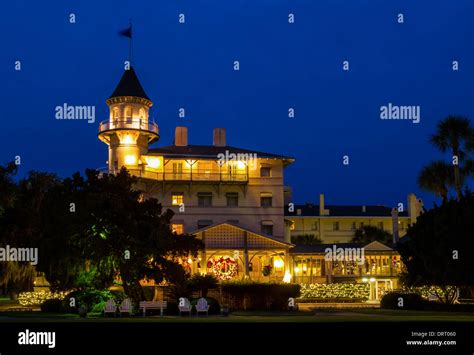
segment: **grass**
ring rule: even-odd
[[[283,312],[261,311],[242,311],[234,312],[227,317],[218,316],[200,317],[193,316],[189,317],[168,316],[128,317],[105,318],[97,314],[90,314],[88,318],[82,320],[77,314],[48,313],[38,312],[0,312],[0,322],[22,321],[41,322],[89,322],[106,323],[113,322],[122,323],[139,322],[188,323],[212,323],[216,322],[223,323],[294,323],[339,322],[409,322],[427,321],[458,322],[474,322],[474,313],[437,312],[433,311],[415,311],[372,309],[353,309],[349,310],[326,310],[306,312]]]

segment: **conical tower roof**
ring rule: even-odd
[[[125,71],[120,80],[117,86],[112,94],[109,98],[124,96],[131,96],[145,99],[151,101],[146,94],[139,80],[133,67],[130,67],[130,69]]]

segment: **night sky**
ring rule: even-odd
[[[63,177],[86,168],[106,167],[107,147],[97,139],[98,122],[108,118],[106,102],[121,77],[128,54],[128,39],[118,37],[118,31],[127,27],[130,17],[133,22],[133,64],[145,90],[154,103],[151,114],[160,127],[161,138],[156,146],[171,145],[176,125],[188,126],[190,144],[212,144],[212,128],[226,127],[228,145],[296,157],[296,162],[286,170],[286,184],[293,186],[295,202],[318,201],[318,193],[325,192],[327,204],[377,204],[394,205],[400,201],[405,202],[407,193],[415,192],[423,198],[427,207],[435,200],[431,194],[421,192],[416,184],[416,176],[423,165],[441,156],[427,141],[439,120],[450,114],[461,114],[474,120],[473,66],[474,60],[474,2],[470,0],[377,1],[361,0],[280,0],[78,1],[14,1],[2,2],[0,68],[1,165],[21,155],[20,177],[31,169],[54,172]],[[380,106],[390,103],[398,105],[420,105],[422,122],[380,120]],[[55,120],[55,107],[62,104],[96,106],[96,122],[92,125],[83,120]],[[186,108],[186,118],[178,118],[179,107]],[[295,24],[288,24],[288,13],[295,13]],[[349,60],[350,71],[342,71],[343,60]],[[452,71],[452,60],[459,60],[459,71]],[[341,164],[344,154],[351,158],[348,166]],[[288,118],[289,107],[295,108],[296,117]],[[398,13],[404,13],[404,24],[397,23]],[[233,71],[234,60],[240,61],[240,71]],[[185,25],[178,22],[179,13],[185,14]],[[69,23],[70,13],[76,14],[76,24]],[[14,70],[16,60],[21,61],[21,71]]]

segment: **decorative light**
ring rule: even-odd
[[[195,164],[195,160],[186,160],[185,162],[187,167],[190,168],[191,166]]]
[[[288,271],[286,271],[283,278],[283,282],[286,283],[290,283],[291,281],[292,276],[290,272]]]
[[[156,157],[146,157],[147,164],[150,168],[154,168],[155,169],[160,167],[161,163],[160,159]]]
[[[193,262],[191,258],[188,258],[188,263],[191,264],[193,263],[191,262]]]
[[[51,299],[57,299],[61,300],[65,298],[65,296],[71,291],[64,292],[60,292],[54,293],[49,291],[43,292],[45,291],[35,291],[33,292],[23,292],[19,294],[18,299],[20,305],[25,306],[37,306],[41,305],[45,301]]]
[[[279,259],[274,259],[274,267],[279,269],[280,267],[281,269],[284,265],[284,264],[283,260]]]
[[[371,282],[375,282],[375,277],[374,279],[373,277],[368,280]]]
[[[241,170],[245,169],[246,164],[242,161],[238,161],[237,164],[237,168]]]
[[[366,283],[367,281],[368,283],[368,278],[362,278],[362,282]]]
[[[294,269],[295,273],[299,273],[300,272],[300,268],[299,267],[295,267]]]
[[[370,285],[367,283],[334,283],[332,284],[301,284],[301,298],[342,298],[351,299],[368,300],[370,295]]]
[[[134,155],[126,155],[124,161],[125,159],[125,164],[128,165],[135,165],[137,162],[137,157]]]
[[[130,145],[131,144],[135,144],[135,142],[131,135],[129,134],[125,134],[127,135],[122,136],[120,140],[121,145],[122,144],[126,144]]]

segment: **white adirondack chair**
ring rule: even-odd
[[[192,307],[190,302],[189,299],[185,298],[180,298],[179,300],[179,304],[178,309],[179,307],[179,313],[181,317],[182,313],[188,313],[190,316]]]
[[[106,304],[105,304],[103,312],[104,312],[104,316],[105,318],[106,314],[111,314],[111,313],[115,316],[116,311],[117,307],[115,301],[112,299],[108,299],[110,300],[107,300]]]
[[[132,303],[130,299],[129,298],[125,298],[127,299],[124,299],[119,307],[120,315],[123,313],[130,315],[131,315],[132,309]]]
[[[196,311],[198,316],[199,314],[200,313],[206,313],[206,315],[208,315],[209,307],[207,300],[204,298],[200,298],[197,303],[196,306]]]

